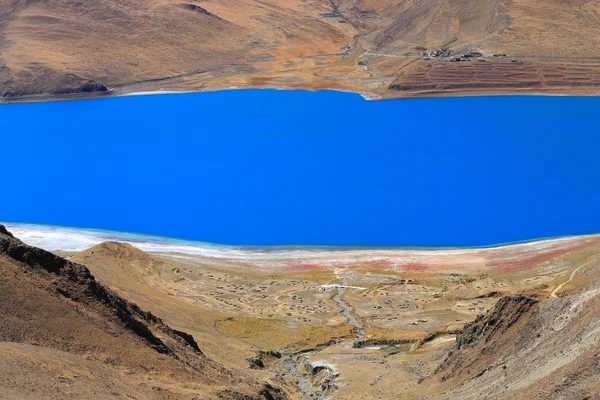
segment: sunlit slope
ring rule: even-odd
[[[43,98],[72,94],[87,95],[164,89],[177,90],[205,90],[232,86],[265,87],[331,88],[357,91],[375,97],[391,97],[469,93],[599,93],[600,20],[598,3],[590,0],[480,1],[399,1],[395,0],[291,1],[206,0],[200,3],[157,0],[97,1],[82,3],[66,0],[35,2],[2,0],[0,15],[0,93],[4,99]]]

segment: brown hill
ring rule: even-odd
[[[592,0],[475,1],[433,0],[406,1],[392,0],[270,0],[138,1],[93,0],[83,3],[72,0],[25,1],[19,0],[0,0],[0,99],[11,100],[114,94],[153,90],[204,90],[228,87],[265,87],[328,88],[358,91],[374,98],[489,93],[553,93],[596,94],[600,93],[600,5]]]
[[[126,243],[114,242],[104,242],[71,256],[72,261],[86,265],[100,281],[106,284],[122,296],[135,302],[144,308],[162,316],[169,325],[192,334],[199,344],[211,358],[234,368],[247,368],[246,358],[253,355],[254,351],[246,345],[232,340],[224,341],[222,336],[218,334],[214,327],[216,321],[230,316],[212,308],[206,308],[193,301],[189,301],[188,297],[194,298],[182,292],[180,287],[183,273],[187,266],[172,260],[165,260],[155,255],[144,252]]]
[[[87,268],[37,248],[27,246],[0,226],[0,360],[0,390],[3,398],[13,399],[40,398],[72,399],[92,398],[173,399],[212,398],[284,398],[279,390],[236,371],[224,368],[204,355],[191,334],[168,327],[161,319],[131,303],[96,281]]]
[[[161,270],[166,264],[164,260],[143,251],[127,243],[115,242],[104,242],[74,255],[73,254],[72,259],[81,261],[83,265],[94,264],[94,275],[107,275],[121,274],[123,278],[133,279],[142,283],[160,276]],[[127,283],[130,287],[131,282]]]
[[[466,325],[446,358],[436,371],[437,376],[443,383],[441,387],[450,387],[443,397],[449,399],[594,399],[600,396],[600,299],[600,290],[597,286],[575,294],[556,299],[541,300],[528,296],[509,296],[501,299],[490,313],[480,316],[474,321]]]

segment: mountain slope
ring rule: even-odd
[[[528,296],[509,296],[501,299],[490,313],[480,316],[474,321],[466,325],[445,359],[436,371],[436,376],[442,383],[441,387],[450,388],[443,398],[454,399],[524,399],[582,399],[597,398],[600,393],[600,288],[592,278],[586,287],[575,293],[558,298],[540,299]],[[595,260],[588,268],[588,274],[598,276],[599,261]]]
[[[167,399],[189,399],[193,397],[241,398],[243,392],[250,398],[280,398],[279,391],[239,372],[227,370],[205,356],[192,336],[165,325],[161,319],[131,303],[97,282],[86,267],[68,261],[43,250],[25,245],[0,226],[0,352],[2,356],[0,390],[14,398],[97,398],[101,393],[103,398],[120,398],[125,394],[132,398]]]
[[[40,99],[127,93],[151,90],[203,90],[230,87],[262,87],[329,88],[357,91],[376,98],[488,93],[549,93],[598,94],[600,90],[600,4],[594,0],[475,1],[439,0],[303,0],[237,0],[176,1],[172,0],[94,0],[83,3],[73,0],[24,1],[19,0],[0,0],[0,98],[7,100]]]
[[[168,261],[140,250],[126,243],[114,242],[104,242],[71,256],[72,261],[86,265],[100,281],[105,283],[122,296],[135,302],[144,308],[164,317],[168,324],[191,333],[200,345],[210,357],[226,365],[238,368],[247,368],[246,358],[254,355],[254,351],[244,344],[233,341],[224,341],[214,327],[216,321],[230,316],[213,308],[206,308],[195,302],[187,300],[180,287],[182,279],[180,273],[189,267],[172,260]]]

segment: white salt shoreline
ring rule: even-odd
[[[69,227],[16,223],[4,223],[8,230],[25,243],[52,251],[81,251],[103,242],[110,241],[126,242],[144,251],[156,253],[207,257],[233,260],[260,261],[270,261],[301,260],[305,262],[357,262],[374,262],[385,261],[396,258],[407,259],[433,256],[488,255],[500,252],[541,251],[558,246],[568,245],[583,240],[593,239],[599,235],[570,236],[484,247],[446,248],[360,248],[344,247],[336,248],[301,246],[231,246],[141,234]]]
[[[267,90],[290,91],[305,91],[310,92],[331,91],[359,95],[365,100],[369,101],[378,99],[378,98],[365,93],[339,89],[327,88],[319,89],[299,88],[279,86],[275,87],[251,87],[229,86],[227,87],[219,88],[219,87],[200,90],[197,91],[193,90],[166,90],[162,89],[150,91],[124,92],[125,93],[115,94],[113,97],[141,96],[152,95],[179,94],[205,93],[222,91],[245,90]]]

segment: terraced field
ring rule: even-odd
[[[528,58],[524,61],[516,59],[498,58],[493,57],[467,61],[441,62],[426,60],[420,60],[405,68],[398,78],[394,80],[388,89],[400,91],[406,95],[441,95],[449,93],[479,94],[492,93],[533,93],[545,91],[556,93],[567,93],[575,91],[580,94],[591,93],[600,85],[600,66],[593,62],[561,62]]]

